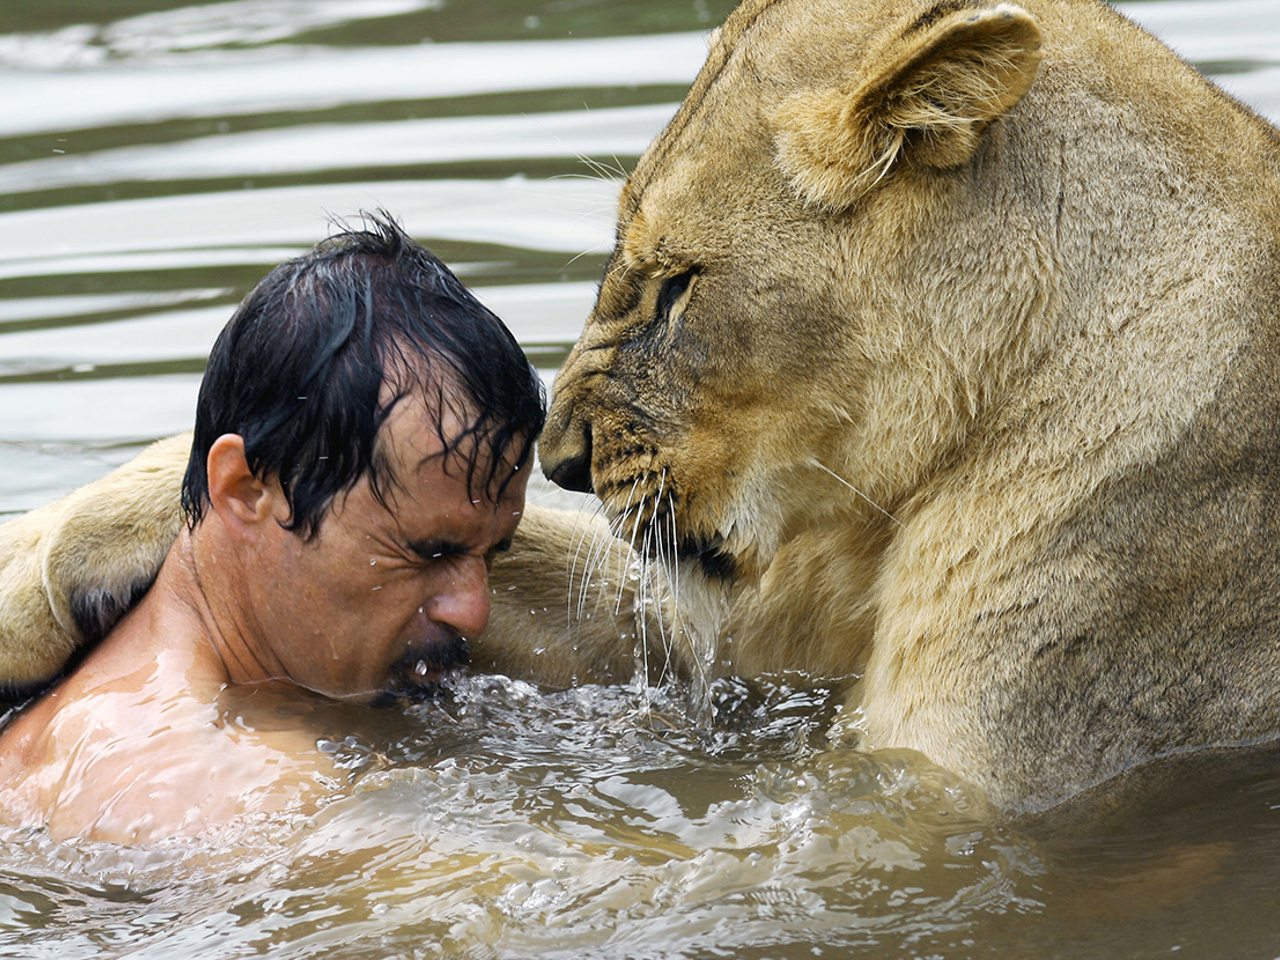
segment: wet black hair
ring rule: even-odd
[[[424,395],[447,453],[463,466],[474,497],[477,490],[497,501],[515,469],[526,469],[545,418],[545,390],[509,329],[462,285],[441,261],[410,238],[388,214],[364,214],[364,229],[344,227],[305,255],[276,267],[244,298],[213,347],[199,393],[193,447],[182,488],[182,504],[191,528],[201,521],[210,502],[206,458],[215,439],[227,433],[242,436],[248,465],[256,477],[278,479],[292,513],[285,527],[307,539],[313,537],[334,497],[368,475],[375,495],[385,504],[386,484],[395,482],[378,443],[380,429],[397,402],[416,390]],[[446,437],[445,412],[453,412],[464,428]]]

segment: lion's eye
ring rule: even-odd
[[[663,319],[670,319],[682,312],[688,298],[692,284],[697,272],[693,270],[689,270],[681,274],[666,279],[660,287],[656,304],[656,316]]]

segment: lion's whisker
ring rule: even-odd
[[[817,458],[812,457],[807,461],[811,465],[823,471],[845,486],[876,510],[898,526],[903,526],[899,520],[851,483],[820,462]]]
[[[641,479],[637,477],[629,491],[625,508],[619,515],[620,520],[629,515],[632,509],[632,501]],[[632,522],[631,537],[628,544],[630,551],[634,554],[636,543],[636,537],[639,531],[639,523]],[[620,583],[614,611],[615,615],[621,608],[625,584]]]

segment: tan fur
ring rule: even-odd
[[[593,314],[558,379],[541,454],[549,476],[568,487],[596,490],[614,517],[731,584],[732,607],[714,661],[744,674],[792,670],[854,678],[845,723],[869,745],[915,748],[973,780],[1007,809],[1041,809],[1137,763],[1194,747],[1267,739],[1280,733],[1280,142],[1274,129],[1216,89],[1147,34],[1095,0],[1031,0],[1023,5],[945,0],[746,0],[713,39],[707,63],[673,121],[642,158],[621,195],[619,235]]]
[[[131,462],[59,500],[0,526],[0,688],[18,693],[37,688],[56,676],[79,649],[98,640],[151,584],[182,524],[179,489],[190,451],[190,433],[154,443]],[[489,581],[493,597],[489,631],[472,643],[475,666],[550,684],[625,681],[634,674],[636,644],[659,640],[658,607],[636,607],[632,554],[599,518],[528,504],[510,552],[497,558]],[[666,656],[660,642],[654,656]]]
[[[0,673],[5,688],[21,690],[38,685],[56,675],[85,640],[96,639],[152,582],[182,523],[177,494],[190,445],[189,433],[151,445],[128,464],[50,504],[0,526]]]
[[[635,600],[635,560],[625,543],[613,537],[603,519],[528,504],[510,551],[498,557],[491,572],[492,604],[488,631],[473,643],[472,667],[562,687],[587,682],[628,682],[636,673],[635,651],[640,644],[661,641],[658,609],[637,607]],[[661,642],[656,643],[655,654],[663,654]]]

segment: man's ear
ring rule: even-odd
[[[776,113],[778,163],[805,199],[831,210],[845,209],[903,159],[925,168],[942,169],[960,166],[972,156],[986,127],[1009,111],[1033,85],[1042,57],[1040,32],[1034,19],[1024,10],[1007,2],[984,8],[941,2],[931,12],[871,52],[857,73],[839,86],[811,90],[788,99]]]
[[[222,522],[232,533],[241,536],[248,535],[256,525],[266,521],[274,522],[279,492],[277,486],[254,475],[247,462],[243,438],[235,434],[225,434],[214,440],[207,458],[208,489],[211,503]]]

